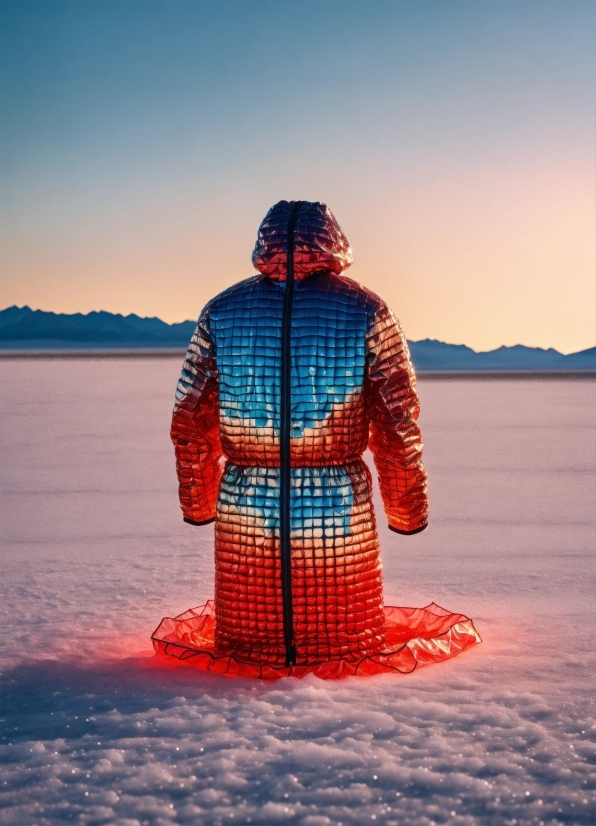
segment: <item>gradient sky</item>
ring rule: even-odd
[[[331,206],[353,246],[355,263],[347,274],[384,296],[399,316],[410,339],[434,338],[484,349],[519,343],[574,351],[594,345],[595,3],[581,0],[470,0],[357,0],[173,0],[39,0],[1,1],[1,30],[2,276],[0,307],[16,304],[61,312],[102,310],[158,316],[170,322],[196,317],[206,300],[227,286],[254,273],[249,259],[258,225],[269,206],[281,198],[325,201]]]

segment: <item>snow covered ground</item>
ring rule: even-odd
[[[168,425],[179,359],[0,361],[3,456],[1,470],[3,552],[2,565],[3,730],[0,748],[0,824],[278,824],[458,824],[593,824],[594,814],[591,685],[594,512],[594,388],[589,381],[420,381],[433,524],[426,533],[408,538],[387,532],[380,512],[387,603],[422,606],[431,601],[473,617],[484,643],[450,662],[406,674],[323,682],[311,678],[267,684],[206,675],[184,666],[167,666],[153,657],[148,637],[164,615],[173,616],[212,597],[212,528],[191,528],[180,517]]]

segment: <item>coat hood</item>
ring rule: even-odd
[[[339,273],[351,265],[353,261],[352,251],[348,242],[332,212],[325,203],[301,201],[296,218],[294,229],[294,277],[299,280],[316,272],[327,271]],[[257,240],[252,256],[253,265],[261,273],[277,281],[285,281],[287,269],[288,224],[295,202],[282,200],[270,208],[259,228]]]

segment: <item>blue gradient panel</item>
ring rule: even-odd
[[[305,429],[314,428],[331,414],[334,406],[344,403],[362,388],[365,376],[365,336],[373,306],[372,300],[355,302],[346,286],[327,275],[316,275],[295,285],[292,330],[292,437],[302,437]],[[232,287],[209,305],[210,332],[214,342],[219,374],[219,398],[222,418],[240,421],[246,427],[273,428],[275,435],[279,435],[281,358],[279,345],[283,305],[284,283],[257,276]]]
[[[343,467],[325,468],[294,468],[291,473],[291,508],[290,529],[292,534],[302,538],[331,538],[349,535],[354,498],[350,476]],[[256,525],[269,535],[279,536],[279,468],[251,468],[228,465],[222,477],[218,503],[218,512],[221,518],[234,514],[248,525]]]

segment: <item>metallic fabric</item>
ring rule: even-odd
[[[294,269],[296,278],[303,278],[315,272],[326,271],[340,273],[351,265],[353,261],[352,251],[347,240],[333,214],[326,204],[301,202],[294,230]],[[277,280],[285,280],[287,263],[287,231],[294,202],[280,201],[269,210],[259,228],[257,240],[252,256],[253,265],[261,273]]]
[[[297,666],[332,661],[357,662],[383,653],[386,647],[386,613],[383,609],[381,569],[370,474],[361,456],[368,446],[373,453],[389,527],[400,532],[413,534],[426,526],[428,510],[415,379],[404,334],[395,316],[379,297],[340,273],[352,263],[351,248],[330,210],[325,204],[301,202],[295,223],[294,288],[291,327],[291,488],[291,590]],[[260,228],[252,259],[259,273],[222,292],[205,306],[192,337],[179,381],[171,433],[175,448],[182,510],[186,520],[200,524],[215,519],[216,588],[214,606],[213,655],[231,657],[238,662],[283,666],[285,656],[281,589],[279,520],[281,331],[287,260],[288,223],[293,203],[282,201],[270,209]]]

